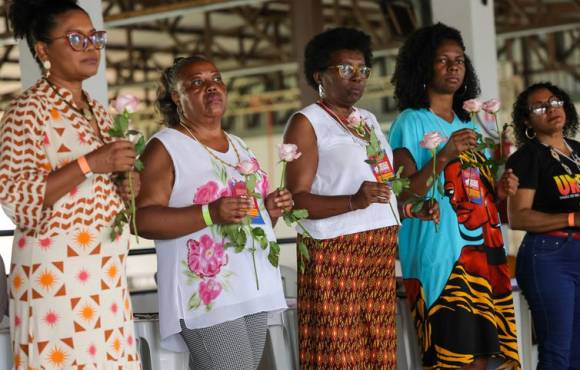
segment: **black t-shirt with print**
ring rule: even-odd
[[[580,210],[580,168],[569,158],[560,154],[560,160],[571,169],[573,176],[568,174],[560,162],[552,156],[550,148],[534,140],[518,149],[508,160],[505,168],[511,168],[519,179],[519,188],[535,189],[535,194],[532,209],[547,213],[560,213],[575,212]],[[566,139],[573,151],[580,156],[580,143],[570,139]]]

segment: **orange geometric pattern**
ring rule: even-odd
[[[125,262],[129,247],[129,232],[128,227],[117,241],[111,242],[109,236],[113,220],[124,205],[109,174],[97,174],[72,188],[51,207],[43,207],[46,184],[49,172],[71,163],[112,140],[108,133],[112,118],[98,102],[89,99],[99,131],[95,131],[90,122],[70,107],[73,103],[71,92],[58,87],[58,94],[44,79],[14,100],[2,118],[0,126],[0,202],[16,225],[12,257],[10,284],[10,321],[15,369],[142,369],[136,352],[135,337],[125,273]]]
[[[304,239],[310,252],[311,259],[307,264],[304,273],[299,274],[298,284],[300,369],[396,369],[396,306],[395,255],[398,226],[368,231],[325,240]]]

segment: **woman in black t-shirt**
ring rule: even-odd
[[[512,115],[519,149],[509,158],[507,165],[520,178],[520,188],[508,201],[510,228],[528,231],[518,251],[516,273],[518,283],[530,306],[539,343],[539,360],[538,369],[580,369],[580,165],[580,143],[570,138],[575,136],[578,124],[578,115],[568,94],[550,83],[539,83],[531,86],[518,96]]]

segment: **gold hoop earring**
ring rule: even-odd
[[[524,132],[526,137],[530,140],[534,139],[536,136],[536,134],[531,127],[526,127],[525,132]],[[528,130],[531,130],[532,134],[530,134],[529,135]]]

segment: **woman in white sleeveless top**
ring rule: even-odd
[[[159,312],[162,347],[175,351],[190,351],[193,369],[256,369],[261,358],[267,329],[267,312],[286,308],[279,269],[269,261],[270,242],[276,240],[272,225],[285,209],[290,209],[293,203],[290,193],[286,190],[268,194],[268,180],[254,156],[241,139],[222,131],[221,120],[226,109],[227,93],[219,71],[211,61],[199,56],[178,59],[164,72],[158,105],[168,127],[154,135],[143,156],[145,166],[142,191],[138,199],[138,229],[143,236],[155,239],[158,265]],[[251,227],[262,230],[266,241],[264,249],[257,245],[251,254],[252,238],[248,237],[242,251],[230,246],[232,241],[222,236],[226,225],[240,224],[250,210],[254,210]],[[247,172],[254,172],[256,197],[246,196],[248,179]]]
[[[371,65],[370,37],[361,31],[345,28],[339,28],[322,32],[306,45],[304,70],[308,81],[320,93],[320,100],[295,113],[289,120],[284,139],[288,143],[296,144],[303,156],[287,165],[287,186],[293,193],[297,206],[308,210],[310,218],[302,223],[314,239],[302,238],[309,249],[311,257],[298,281],[299,332],[300,369],[394,369],[396,365],[396,304],[395,263],[399,212],[396,199],[385,181],[392,177],[392,152],[374,115],[367,111],[354,106],[363,95]],[[382,165],[374,168],[368,163],[367,147],[374,132],[380,148]],[[425,217],[429,218],[433,215],[427,210]]]

